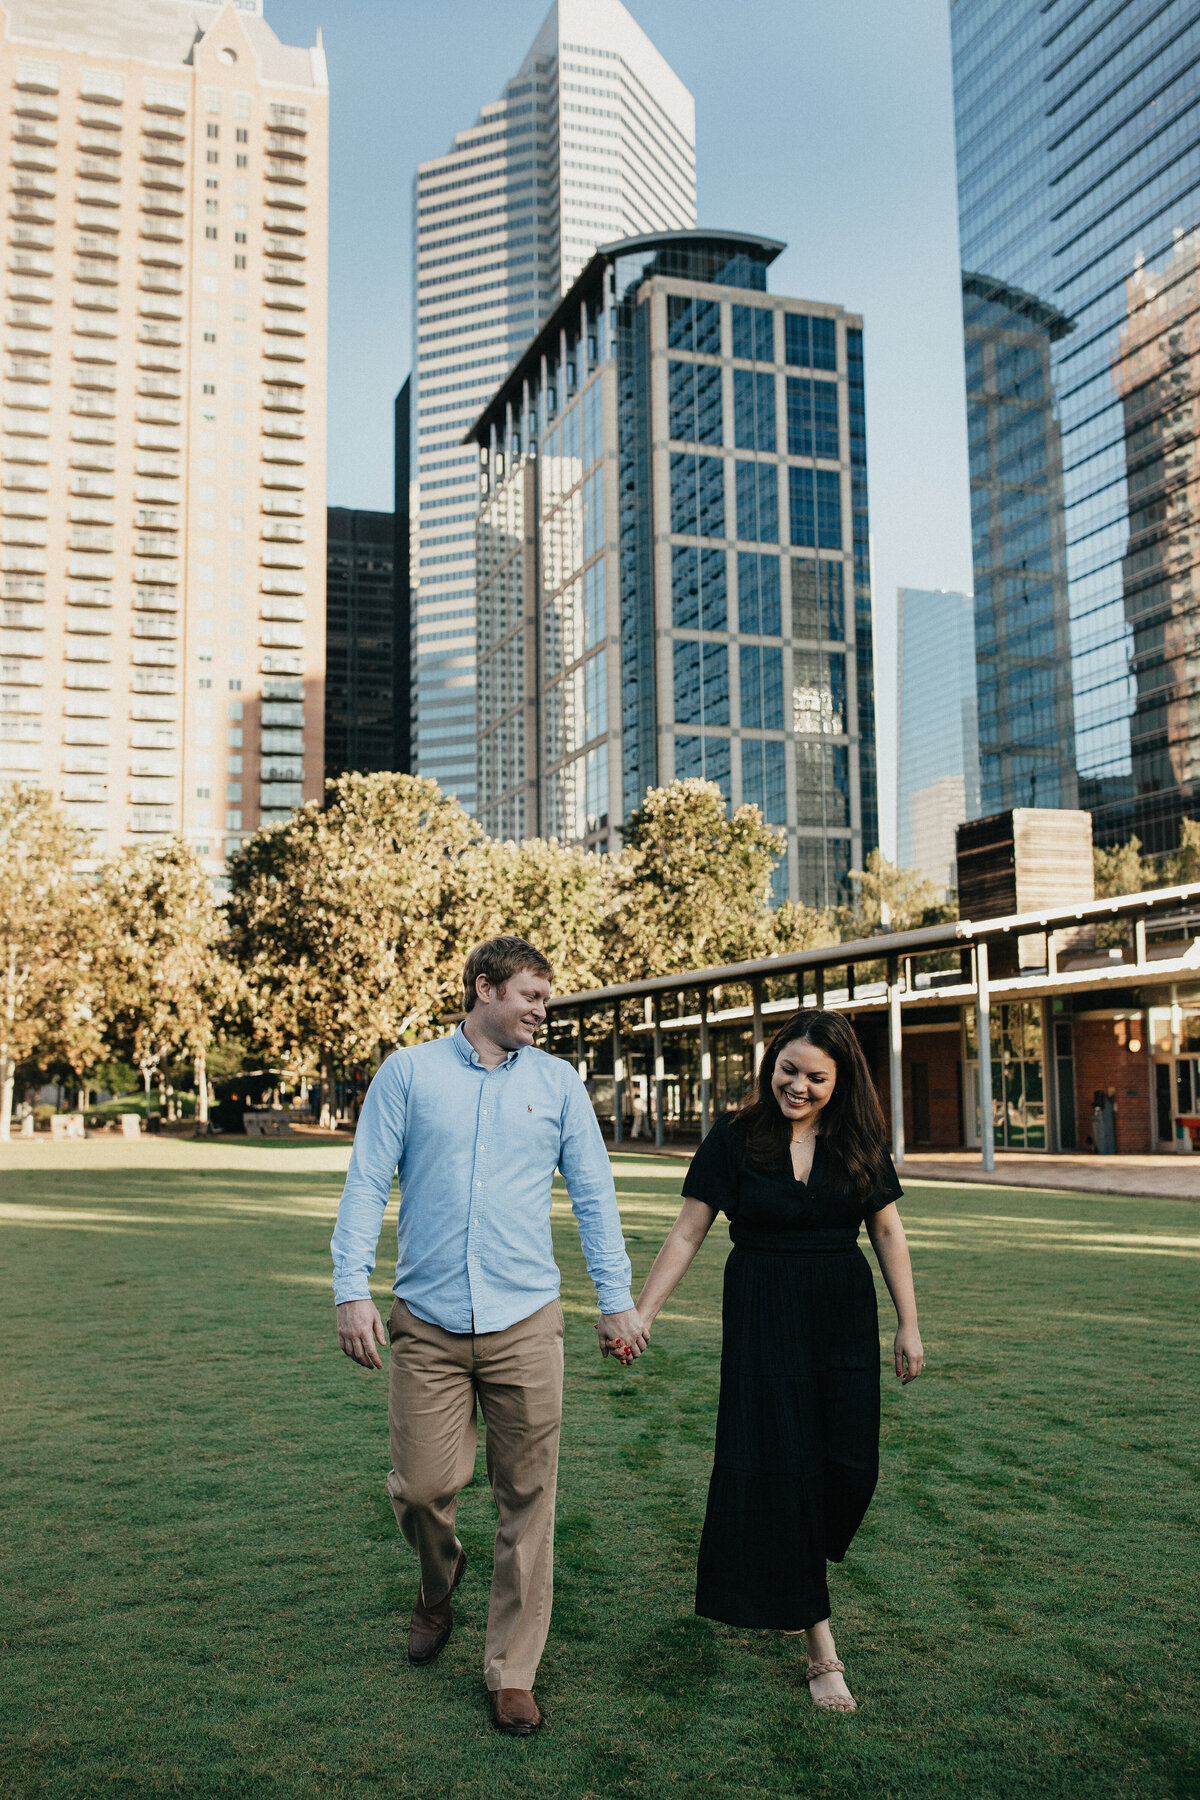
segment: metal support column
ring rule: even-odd
[[[753,1076],[757,1078],[764,1054],[764,1039],[762,1005],[762,981],[757,979],[751,982],[752,1002],[752,1054]]]
[[[981,1162],[984,1170],[990,1172],[995,1168],[995,1154],[990,1033],[990,997],[987,943],[981,942],[975,946],[976,1025],[976,1040],[980,1119]]]
[[[613,1008],[612,1047],[613,1058],[614,1134],[614,1144],[621,1144],[623,1140],[623,1103],[624,1071],[620,1027],[620,1006],[618,1001]]]
[[[702,1136],[707,1136],[711,1123],[711,1059],[708,1014],[709,995],[707,989],[700,989],[700,1118]]]
[[[815,1005],[818,1010],[823,1010],[825,1002],[825,965],[818,965],[815,971]]]
[[[1135,963],[1139,968],[1145,964],[1147,955],[1146,946],[1146,922],[1144,917],[1138,917],[1134,923],[1134,937]]]
[[[898,958],[888,957],[887,965],[888,1047],[889,1084],[892,1124],[892,1151],[894,1161],[898,1167],[903,1165],[905,1154],[902,1063],[902,1029]]]
[[[582,1007],[578,1010],[576,1018],[577,1030],[576,1034],[577,1070],[580,1080],[586,1084],[588,1072],[584,1018],[584,1011]]]
[[[665,1139],[663,1104],[665,1082],[660,997],[656,994],[652,1001],[653,1037],[653,1073],[655,1141],[657,1147],[663,1147]]]

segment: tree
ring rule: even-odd
[[[896,933],[951,921],[958,916],[957,903],[943,901],[937,888],[918,870],[907,869],[888,862],[879,849],[873,849],[867,856],[865,869],[851,871],[851,879],[857,884],[858,892],[852,905],[837,909],[843,939],[863,938],[882,933]]]
[[[142,1076],[148,1109],[152,1081],[172,1061],[185,1057],[192,1062],[196,1081],[198,1125],[207,1124],[207,1055],[218,1026],[236,1004],[237,974],[226,953],[226,927],[209,881],[191,848],[179,840],[165,845],[129,848],[102,867],[99,885],[105,928],[100,953],[109,1041],[113,1049],[129,1057]]]
[[[1141,855],[1141,842],[1135,835],[1125,843],[1110,849],[1095,846],[1093,850],[1095,893],[1098,899],[1139,892],[1150,886],[1158,885],[1159,879]]]
[[[10,1139],[14,1082],[18,1066],[29,1061],[40,1067],[57,1060],[80,1074],[101,1054],[89,944],[89,895],[72,871],[87,843],[47,792],[19,786],[0,788],[0,1142]]]
[[[475,828],[457,801],[444,797],[433,780],[395,774],[346,775],[328,784],[325,809],[311,802],[290,819],[256,834],[231,861],[228,915],[233,947],[244,977],[248,1032],[268,1058],[300,1075],[318,1065],[322,1081],[322,1117],[329,1117],[333,1062],[373,1062],[381,1052],[405,1039],[432,1036],[439,1015],[453,1002],[464,934],[480,914]]]
[[[478,850],[475,876],[478,886],[472,940],[508,931],[527,938],[550,960],[555,972],[555,985],[560,992],[580,991],[599,985],[603,979],[604,953],[603,929],[607,889],[607,858],[536,838],[518,843],[485,842]]]
[[[1163,880],[1171,884],[1181,885],[1200,882],[1200,820],[1186,818],[1181,821],[1179,849],[1167,859],[1169,866],[1163,873]]]
[[[770,901],[772,872],[785,847],[785,835],[766,824],[757,806],[740,806],[730,818],[718,786],[691,777],[651,791],[623,826],[624,848],[611,864],[612,886],[606,934],[606,979],[616,982],[768,955],[776,947]]]

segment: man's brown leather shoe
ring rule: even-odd
[[[514,1688],[503,1688],[499,1690],[489,1690],[489,1697],[495,1728],[503,1734],[521,1736],[530,1735],[541,1727],[543,1718],[531,1692]]]
[[[411,1663],[420,1667],[431,1663],[446,1645],[453,1627],[451,1597],[465,1570],[465,1552],[461,1551],[450,1588],[442,1600],[432,1606],[426,1605],[423,1599],[423,1590],[419,1587],[417,1600],[410,1619],[408,1647],[408,1656]]]

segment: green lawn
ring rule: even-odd
[[[162,1143],[15,1146],[0,1152],[4,1461],[0,1474],[0,1797],[140,1795],[489,1800],[813,1796],[828,1800],[1146,1800],[1199,1793],[1196,1305],[1200,1212],[1186,1203],[913,1185],[905,1203],[931,1366],[913,1390],[885,1389],[882,1487],[848,1562],[833,1574],[834,1624],[862,1710],[852,1719],[814,1714],[798,1675],[800,1647],[771,1634],[728,1630],[693,1617],[691,1584],[715,1413],[723,1230],[715,1230],[640,1366],[626,1372],[596,1356],[590,1295],[567,1209],[557,1224],[569,1330],[555,1619],[538,1689],[550,1727],[533,1741],[501,1740],[489,1727],[480,1672],[493,1512],[482,1479],[463,1496],[459,1518],[471,1566],[456,1603],[456,1636],[432,1670],[411,1670],[403,1646],[416,1575],[386,1501],[385,1386],[336,1352],[326,1249],[346,1147]],[[618,1178],[635,1267],[644,1272],[673,1214],[682,1165],[618,1155]]]

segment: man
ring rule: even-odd
[[[466,1565],[454,1527],[457,1496],[474,1472],[476,1400],[485,1419],[488,1475],[499,1513],[484,1668],[494,1725],[503,1733],[525,1737],[543,1723],[532,1692],[549,1625],[553,1579],[553,1527],[563,1374],[563,1320],[550,1226],[551,1184],[556,1166],[564,1174],[601,1313],[597,1325],[602,1353],[636,1358],[649,1340],[628,1291],[630,1276],[608,1157],[585,1089],[570,1066],[533,1046],[545,1017],[552,970],[544,956],[519,936],[500,936],[474,947],[463,970],[465,1020],[450,1036],[391,1054],[378,1071],[364,1102],[332,1243],[339,1340],[344,1352],[366,1368],[382,1368],[377,1346],[390,1341],[389,1420],[392,1467],[387,1484],[400,1529],[420,1559],[420,1583],[409,1630],[409,1661],[425,1667],[440,1653],[452,1631],[451,1598]],[[399,1171],[398,1265],[387,1334],[369,1294],[369,1279],[392,1178]]]

